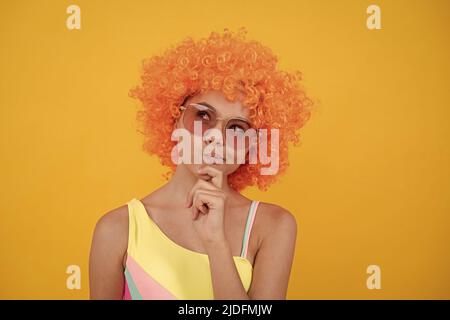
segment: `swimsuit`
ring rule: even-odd
[[[149,215],[143,203],[137,197],[127,202],[129,215],[129,227],[128,242],[123,299],[128,300],[142,299],[175,300],[214,299],[209,259],[208,255],[188,249],[179,245],[170,239],[166,235],[153,220]],[[242,243],[241,256],[233,256],[234,261],[245,291],[248,292],[252,279],[253,267],[247,257],[249,239],[259,201],[252,201],[249,209]]]

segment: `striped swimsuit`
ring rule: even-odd
[[[183,300],[214,299],[211,275],[208,255],[191,250],[179,245],[170,239],[166,235],[150,217],[143,203],[137,197],[127,202],[129,215],[129,229],[127,255],[123,299],[128,300],[144,299],[173,300],[178,299]],[[247,217],[240,256],[232,256],[244,288],[248,292],[252,279],[253,267],[247,257],[249,239],[259,201],[252,201]]]

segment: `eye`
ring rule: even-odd
[[[229,129],[231,129],[235,131],[240,133],[244,133],[246,130],[243,126],[236,124],[234,124],[230,126]]]
[[[200,119],[209,121],[211,118],[211,117],[207,111],[198,111],[196,115],[196,117]]]
[[[244,121],[233,119],[235,120],[230,121],[230,123],[228,123],[227,129],[233,130],[236,134],[242,135],[246,133],[246,132],[250,127],[248,123]]]

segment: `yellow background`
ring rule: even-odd
[[[281,68],[302,70],[308,91],[318,107],[303,132],[303,144],[291,152],[291,166],[286,176],[266,193],[253,189],[244,192],[249,197],[279,204],[296,215],[299,226],[296,254],[288,294],[288,299],[333,298],[349,299],[412,298],[450,298],[449,201],[450,197],[449,106],[450,1],[291,1],[49,1],[2,1],[0,7],[0,82],[1,212],[0,235],[1,251],[0,298],[88,299],[88,258],[93,226],[101,215],[135,197],[142,197],[165,182],[161,176],[167,170],[141,150],[142,137],[136,131],[135,113],[140,104],[127,96],[128,89],[138,83],[141,60],[188,36],[203,37],[214,31],[247,26],[249,38],[259,40],[279,54]],[[367,30],[365,9],[373,2],[381,7],[382,30]],[[82,290],[66,290],[66,266],[78,264],[82,271]],[[66,9],[72,2],[80,6],[82,30],[66,29]],[[368,290],[366,268],[373,263],[381,267],[381,290]]]

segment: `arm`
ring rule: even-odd
[[[202,240],[208,254],[210,265],[213,289],[215,299],[249,299],[249,298],[243,286],[232,255],[231,250],[225,236],[223,225],[226,195],[222,189],[223,176],[222,172],[214,168],[208,166],[203,168],[199,171],[206,173],[211,177],[211,182],[209,182],[199,179],[189,193],[187,199],[186,205],[192,209],[193,224]]]
[[[124,287],[124,273],[123,262],[127,247],[128,241],[128,213],[126,207],[121,207],[104,215],[97,223],[95,228],[91,247],[89,265],[90,299],[121,299]]]
[[[295,218],[291,213],[280,207],[272,205],[268,207],[264,215],[262,241],[255,258],[252,283],[248,294],[245,292],[224,234],[223,221],[226,195],[222,189],[223,173],[214,168],[208,166],[201,169],[198,173],[206,173],[212,178],[211,183],[199,179],[189,193],[186,205],[192,208],[193,212],[194,225],[207,250],[210,263],[214,294],[215,299],[285,299],[293,258],[297,231]]]
[[[216,299],[238,299],[242,300],[251,299],[285,299],[289,280],[295,247],[296,235],[297,228],[295,219],[293,215],[284,209],[278,207],[277,212],[273,212],[267,220],[269,231],[262,241],[255,259],[252,283],[248,295],[244,289],[232,257],[228,244],[224,241],[211,243],[207,248],[210,261],[215,300]]]
[[[206,246],[210,263],[212,282],[214,294],[214,298],[217,300],[233,299],[234,300],[249,300],[250,298],[243,286],[232,255],[231,250],[226,240],[211,243]]]
[[[254,299],[286,299],[286,295],[295,249],[295,245],[297,233],[297,226],[295,218],[291,213],[283,209],[281,209],[272,216],[269,227],[269,231],[263,239],[256,256],[252,284],[249,291],[249,295]]]

